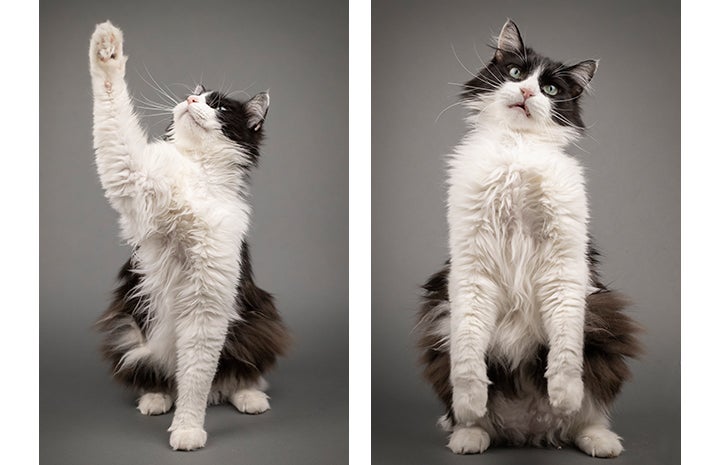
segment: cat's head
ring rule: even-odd
[[[247,152],[253,158],[257,157],[257,152],[263,137],[263,127],[269,106],[269,92],[261,92],[246,101],[239,101],[217,91],[209,91],[199,84],[187,98],[176,105],[173,110],[173,122],[169,128],[168,135],[176,144],[191,146],[203,144],[228,144],[235,145]]]
[[[504,25],[498,38],[493,57],[484,68],[479,71],[476,76],[465,84],[461,97],[463,101],[472,111],[471,122],[501,124],[511,129],[522,131],[531,131],[543,134],[567,134],[578,135],[585,127],[581,117],[580,101],[598,66],[598,60],[588,60],[572,65],[566,65],[543,56],[525,46],[518,28],[510,18]]]

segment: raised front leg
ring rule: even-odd
[[[156,207],[167,199],[168,189],[157,176],[151,175],[146,158],[147,137],[140,126],[124,79],[127,57],[123,53],[123,33],[108,21],[97,26],[90,40],[89,56],[94,102],[94,120],[93,133],[97,168],[101,183],[112,206],[122,215],[131,234],[143,234],[136,230]]]

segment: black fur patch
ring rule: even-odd
[[[621,390],[623,383],[632,376],[627,363],[627,358],[637,358],[642,352],[642,346],[637,336],[642,328],[622,311],[630,303],[622,294],[606,288],[600,281],[597,269],[599,252],[590,244],[587,253],[593,281],[599,290],[587,297],[585,320],[583,381],[590,394],[599,404],[609,406]],[[450,318],[450,308],[448,302],[448,276],[451,264],[448,260],[442,269],[430,277],[423,287],[424,293],[418,317],[417,330],[419,334],[418,345],[421,351],[420,360],[423,366],[423,376],[430,382],[445,408],[447,418],[453,423],[454,419],[452,405],[452,387],[450,383],[450,358],[447,334],[438,334],[439,323]],[[487,360],[488,376],[492,383],[489,387],[489,399],[501,392],[506,398],[517,397],[523,393],[519,381],[523,379],[533,379],[536,388],[543,393],[547,392],[547,383],[544,375],[547,362],[548,348],[541,346],[534,357],[514,371],[510,371],[503,365],[492,360]]]
[[[247,243],[244,242],[242,247],[241,276],[236,297],[236,309],[242,317],[241,321],[234,322],[229,328],[225,344],[222,350],[215,378],[216,383],[228,378],[253,382],[275,365],[278,356],[285,354],[290,344],[290,336],[275,306],[273,296],[257,286],[254,281]]]
[[[140,391],[153,392],[170,392],[174,386],[172,376],[155,366],[141,362],[130,368],[121,366],[121,360],[127,351],[134,347],[119,344],[138,331],[145,335],[148,329],[148,311],[146,303],[132,293],[140,283],[140,276],[133,271],[132,257],[125,262],[118,275],[119,284],[114,293],[114,300],[95,325],[105,335],[101,347],[103,357],[111,363],[113,377],[125,385],[134,386]]]
[[[215,109],[217,117],[221,123],[223,135],[247,150],[253,164],[257,164],[259,156],[259,149],[264,136],[262,124],[257,130],[252,127],[251,120],[252,116],[248,107],[248,102],[242,102],[231,98],[215,90],[206,96],[206,102],[211,108]]]

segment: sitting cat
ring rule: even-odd
[[[113,376],[140,393],[138,408],[145,415],[165,414],[175,403],[175,413],[170,429],[170,445],[177,450],[193,450],[206,445],[205,419],[206,405],[228,401],[243,413],[258,414],[270,409],[262,376],[288,348],[289,336],[270,294],[255,286],[246,239],[252,210],[248,202],[249,174],[257,163],[270,96],[264,91],[244,103],[200,87],[173,108],[173,121],[163,140],[149,142],[136,117],[124,77],[127,57],[123,52],[123,33],[109,22],[98,25],[91,39],[89,55],[94,101],[94,146],[99,177],[111,206],[119,213],[122,238],[133,247],[132,255],[121,271],[114,301],[97,324],[104,333],[103,354],[112,364]]]
[[[625,358],[639,355],[638,326],[621,311],[626,305],[625,297],[601,284],[597,270],[597,255],[587,231],[588,209],[581,165],[563,149],[583,133],[580,99],[598,67],[594,59],[568,66],[545,57],[525,46],[517,26],[509,19],[502,28],[493,57],[463,88],[462,100],[470,111],[468,132],[449,159],[447,213],[451,257],[443,269],[428,279],[418,325],[425,374],[447,409],[439,424],[452,432],[448,446],[455,453],[481,453],[492,443],[519,445],[557,445],[573,443],[592,457],[615,457],[623,450],[619,437],[609,429],[609,407],[630,374]]]

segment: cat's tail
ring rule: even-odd
[[[584,367],[583,378],[585,387],[598,402],[609,405],[619,393],[623,384],[632,376],[627,362],[628,358],[639,358],[644,351],[639,337],[642,327],[624,311],[632,302],[620,292],[604,288],[587,296],[586,305],[584,339]]]
[[[628,358],[638,358],[642,352],[642,345],[638,337],[642,327],[623,311],[631,304],[624,295],[617,291],[607,289],[596,280],[599,290],[587,296],[586,303],[584,338],[584,384],[592,396],[602,405],[609,405],[618,394],[624,382],[630,378],[631,372],[628,363]],[[450,383],[450,360],[449,349],[450,327],[450,307],[448,293],[448,276],[451,263],[447,261],[442,269],[430,277],[423,286],[424,292],[414,331],[417,335],[417,344],[421,352],[420,361],[423,368],[423,374],[445,406],[446,412],[439,421],[442,428],[447,429],[453,426],[452,387]],[[536,359],[545,366],[547,348],[540,347]],[[543,366],[534,372],[539,376],[538,385],[545,385],[543,374],[545,370]]]

